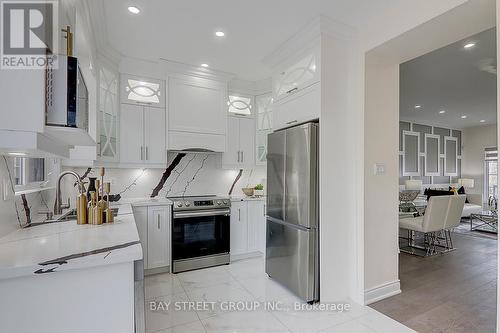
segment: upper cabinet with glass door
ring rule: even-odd
[[[255,100],[256,108],[256,153],[256,164],[259,165],[265,164],[267,161],[267,138],[268,134],[272,132],[273,125],[272,122],[272,105],[273,99],[271,93],[262,95],[256,96]]]
[[[164,108],[166,104],[165,101],[165,81],[156,79],[139,77],[126,74],[121,74],[121,103],[147,105],[153,107]]]
[[[273,92],[274,102],[278,102],[282,99],[310,86],[315,83],[320,81],[320,46],[318,45],[300,56],[295,58],[295,61],[291,61],[283,65],[273,76]]]
[[[118,72],[104,66],[100,66],[99,73],[99,108],[98,112],[99,124],[98,153],[101,159],[105,159],[115,161],[118,157],[118,131],[117,127],[119,122],[118,117]]]
[[[227,101],[229,115],[240,116],[252,116],[252,97],[233,94],[228,95],[228,103]]]

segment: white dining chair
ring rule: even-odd
[[[426,255],[431,255],[436,253],[436,245],[438,241],[438,235],[444,228],[447,218],[448,211],[450,203],[450,196],[434,196],[430,198],[424,215],[411,218],[404,217],[399,219],[399,227],[409,231],[408,240],[408,246],[418,248],[413,242],[413,237],[410,237],[410,233],[414,231],[424,233],[424,237],[426,245],[423,249],[426,251]],[[409,253],[415,254],[413,251]],[[403,250],[401,251],[408,252]]]
[[[451,195],[449,205],[447,216],[443,227],[446,244],[447,251],[455,250],[454,249],[451,234],[451,230],[459,225],[461,220],[462,213],[465,203],[466,195]]]

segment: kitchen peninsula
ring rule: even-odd
[[[134,262],[141,263],[143,255],[138,234],[130,204],[119,205],[118,215],[114,223],[99,225],[77,225],[76,220],[52,223],[20,229],[0,239],[0,292],[3,300],[0,304],[0,320],[4,332],[67,332],[70,326],[72,332],[134,332]]]

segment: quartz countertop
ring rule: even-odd
[[[135,207],[153,206],[157,206],[172,205],[172,201],[166,198],[153,198],[143,197],[141,198],[128,198],[122,199],[115,204],[119,204],[117,205],[129,204]]]
[[[106,265],[136,261],[144,258],[134,218],[130,204],[118,204],[119,210],[114,223],[98,225],[78,225],[75,220],[62,222],[50,223],[17,230],[5,236],[0,239],[0,279],[4,279],[25,276],[53,274],[62,271],[74,269],[82,269]]]
[[[230,197],[231,201],[265,201],[267,197],[263,196],[257,197],[254,196],[250,197],[242,195],[233,195],[231,196]]]

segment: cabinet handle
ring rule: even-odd
[[[299,122],[296,120],[292,120],[294,121],[290,121],[286,123],[288,125]]]
[[[140,151],[140,157],[141,155],[140,159],[143,160],[144,158],[143,146],[141,146]]]
[[[241,151],[241,161],[243,164],[244,160],[244,151]]]
[[[160,228],[160,216],[158,213],[157,218],[157,226],[159,230]]]
[[[147,145],[145,148],[146,156],[146,160],[149,160],[149,150]]]
[[[291,89],[285,92],[288,94],[293,93],[291,92],[296,92],[298,89],[298,87],[294,87],[296,88]]]
[[[263,215],[266,216],[266,206],[264,203],[263,208]]]
[[[241,221],[241,211],[242,210],[238,209],[238,220]]]

